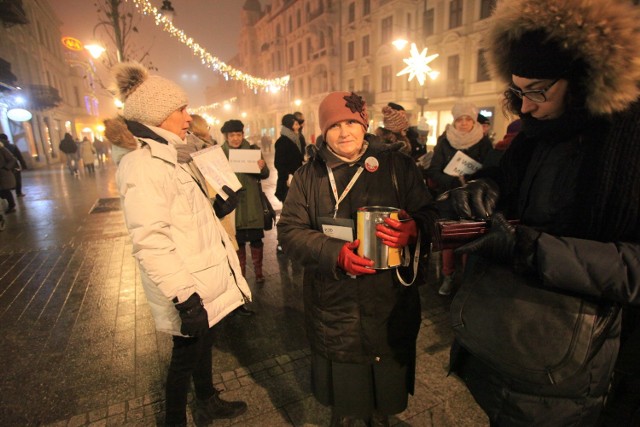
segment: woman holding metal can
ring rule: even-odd
[[[420,302],[416,285],[404,286],[393,268],[374,270],[373,261],[354,253],[360,242],[354,237],[355,223],[358,209],[365,206],[387,206],[401,209],[400,220],[385,219],[385,225],[378,225],[376,234],[388,247],[405,247],[413,256],[417,246],[428,247],[436,214],[428,191],[417,168],[411,158],[384,145],[373,135],[367,134],[368,116],[364,100],[353,92],[332,92],[319,105],[319,122],[325,142],[319,146],[317,154],[295,173],[278,225],[278,238],[287,254],[305,266],[304,283],[305,323],[312,351],[312,387],[315,397],[322,403],[332,407],[332,425],[351,425],[355,419],[363,419],[373,425],[388,425],[388,415],[402,412],[406,407],[408,394],[414,391],[415,344],[420,322]],[[400,268],[400,275],[411,276],[410,268]]]

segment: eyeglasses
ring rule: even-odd
[[[521,99],[525,97],[531,101],[537,103],[542,103],[547,101],[546,93],[550,88],[561,79],[557,79],[552,81],[548,86],[542,89],[529,90],[523,91],[519,89],[513,87],[509,87],[509,90],[513,92],[517,96]]]

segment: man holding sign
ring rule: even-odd
[[[439,137],[431,163],[426,173],[428,178],[429,187],[439,195],[449,190],[465,184],[466,177],[478,171],[481,167],[486,155],[492,150],[492,144],[488,137],[484,135],[482,126],[477,122],[478,112],[477,108],[472,103],[457,103],[452,107],[453,124],[447,126],[445,133]],[[440,295],[449,295],[453,288],[453,275],[455,267],[454,255],[452,249],[444,249],[442,253],[442,266],[443,280],[439,291]]]

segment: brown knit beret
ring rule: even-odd
[[[369,119],[365,101],[362,97],[353,92],[345,92],[339,91],[328,94],[321,102],[319,108],[319,123],[323,137],[327,131],[332,125],[345,120],[354,120],[360,123],[367,129]]]

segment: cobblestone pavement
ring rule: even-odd
[[[6,230],[0,233],[0,426],[48,425],[53,426],[76,426],[163,425],[164,378],[170,357],[171,337],[156,332],[143,292],[119,205],[110,199],[116,198],[113,164],[96,170],[94,176],[83,173],[76,179],[61,165],[23,173],[25,197],[17,200],[17,212],[6,216]],[[330,410],[314,401],[309,384],[309,352],[303,328],[301,285],[301,268],[276,251],[276,230],[265,232],[265,285],[255,286],[250,265],[247,274],[255,298],[250,307],[258,313],[252,317],[230,317],[218,324],[214,348],[214,381],[226,399],[243,399],[250,409],[237,419],[217,421],[213,425],[280,426],[300,426],[329,425]],[[447,375],[448,351],[452,336],[448,320],[449,299],[438,296],[436,280],[432,277],[421,289],[423,308],[422,328],[419,334],[416,391],[406,411],[392,418],[394,426],[484,426],[489,424],[460,381]],[[277,210],[282,207],[274,197],[275,175],[262,184]],[[266,153],[267,162],[272,165],[272,154]],[[189,413],[189,426],[194,423]]]

